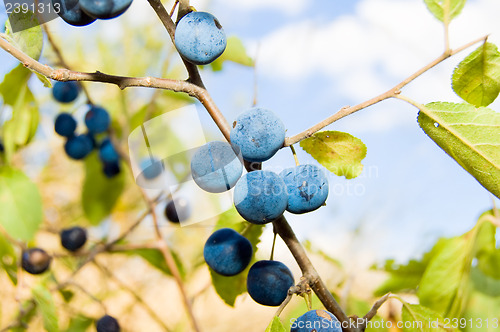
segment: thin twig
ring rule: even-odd
[[[49,30],[47,25],[42,23],[42,27],[47,37],[47,40],[51,46],[61,66],[67,69],[71,68],[65,60],[60,49],[55,41],[52,36],[52,34]],[[84,84],[80,84],[81,87],[86,97],[89,104],[93,104],[88,91]]]
[[[378,310],[389,298],[391,294],[392,293],[388,293],[385,295],[377,301],[375,303],[370,310],[363,318],[363,325],[364,325],[363,329],[367,327],[366,326],[367,322],[371,320],[376,315]]]
[[[126,290],[143,308],[150,316],[154,320],[166,331],[170,331],[163,321],[153,309],[135,292],[135,290],[130,287],[122,281],[106,267],[103,265],[94,261],[93,263],[110,279],[114,281],[120,288]]]
[[[149,199],[149,198],[144,190],[140,188],[145,201],[148,205],[154,225],[155,233],[157,239],[155,243],[155,247],[161,252],[164,258],[166,264],[170,270],[175,281],[181,294],[182,299],[188,316],[190,321],[193,328],[196,332],[201,332],[194,314],[193,309],[179,271],[171,251],[164,239],[160,229],[158,219],[155,210],[156,201]]]
[[[72,286],[76,288],[89,297],[92,301],[96,302],[100,306],[104,313],[108,313],[106,307],[103,302],[87,290],[84,287],[77,283],[71,280],[66,282],[65,283],[63,287],[57,287],[57,289],[60,289],[65,288],[68,286]]]

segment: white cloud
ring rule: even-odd
[[[429,13],[422,1],[412,0],[364,0],[359,2],[353,15],[344,15],[332,21],[319,23],[309,20],[295,22],[272,32],[259,41],[258,69],[260,74],[268,79],[291,80],[299,80],[320,75],[330,83],[331,89],[356,103],[363,101],[376,95],[391,87],[439,55],[444,48],[443,25]],[[468,1],[464,14],[451,23],[450,31],[451,47],[457,47],[488,33],[492,34],[491,38],[493,42],[500,34],[500,27],[497,23],[496,15],[500,12],[500,2],[495,0]],[[466,50],[462,56],[458,55],[430,71],[409,86],[404,92],[422,102],[433,100],[459,100],[450,88],[450,79],[453,67],[467,54]],[[396,121],[382,121],[379,126],[372,122],[369,127],[373,130],[386,130],[393,125],[401,125],[400,118],[390,116]],[[387,109],[388,115],[395,109],[393,104],[391,109]]]
[[[219,2],[223,5],[228,7],[232,7],[236,8],[241,11],[266,10],[270,9],[274,10],[278,10],[290,15],[298,13],[304,9],[307,4],[307,0],[254,0],[250,1],[246,0],[220,0]]]

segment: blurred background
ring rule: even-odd
[[[227,35],[238,37],[255,63],[253,67],[227,61],[221,63],[223,69],[206,66],[200,70],[206,87],[230,123],[257,100],[257,106],[270,109],[280,116],[287,129],[287,136],[295,135],[348,105],[355,105],[387,90],[440,55],[444,49],[442,23],[435,19],[421,0],[341,0],[337,1],[301,0],[192,0],[190,4],[200,11],[209,11],[219,19]],[[452,159],[445,154],[416,124],[417,110],[402,101],[387,100],[330,125],[325,129],[345,131],[362,140],[367,147],[363,173],[352,181],[330,174],[330,194],[325,207],[306,215],[285,215],[300,239],[307,242],[320,272],[332,287],[350,291],[369,302],[374,287],[384,276],[368,269],[390,258],[403,263],[428,251],[438,238],[462,234],[474,226],[480,214],[500,203]],[[146,0],[135,0],[128,11],[117,19],[96,22],[86,27],[71,27],[59,19],[47,23],[47,28],[58,44],[72,69],[80,71],[99,71],[115,75],[185,78],[186,74],[166,32]],[[133,183],[129,180],[112,216],[97,225],[88,224],[79,206],[83,170],[81,164],[67,159],[62,150],[62,140],[53,133],[53,119],[60,110],[69,110],[82,120],[86,110],[83,99],[71,106],[61,106],[53,101],[49,90],[33,77],[29,85],[40,103],[41,124],[35,141],[22,151],[14,160],[38,183],[44,201],[45,231],[35,241],[57,250],[57,240],[51,232],[62,224],[87,223],[93,239],[112,238],[144,208]],[[192,271],[190,293],[197,298],[194,309],[207,331],[263,331],[275,310],[257,305],[246,295],[238,298],[234,310],[224,304],[211,289],[205,287],[210,281],[207,271],[199,271],[199,251],[214,224],[172,228],[165,220],[162,225],[176,251],[186,260],[186,271]],[[164,92],[154,98],[154,91],[144,88],[129,88],[122,92],[117,87],[96,83],[86,83],[92,98],[109,109],[122,144],[126,147],[127,135],[145,119],[141,112],[155,98],[151,114],[156,116],[194,102],[184,95]],[[181,331],[188,328],[174,284],[140,259],[123,255],[120,259],[105,257],[101,263],[115,271],[118,277],[138,289],[159,312],[171,312],[169,328]],[[488,33],[490,42],[500,45],[499,0],[468,0],[462,14],[450,24],[450,42],[453,49]],[[451,89],[451,76],[454,68],[474,47],[443,62],[404,88],[403,94],[421,103],[436,101],[461,102]],[[119,312],[126,311],[124,303],[134,303],[118,283],[99,285],[93,268],[78,275],[94,286],[93,294],[116,292],[110,303],[120,304]],[[124,330],[164,331],[146,312],[130,307],[134,320]],[[200,103],[195,104],[206,139],[224,139]],[[277,171],[295,165],[290,149],[283,149],[263,167]],[[299,270],[283,242],[277,240],[275,257],[287,263],[298,280]],[[271,226],[265,228],[257,254],[261,258],[268,257],[273,242]],[[130,242],[151,239],[151,220],[146,219],[143,227],[131,235]],[[0,76],[6,74],[18,63],[3,50],[0,54]],[[47,42],[40,62],[57,66],[57,58]],[[297,298],[285,313],[291,318],[305,309]],[[296,149],[300,163],[317,163],[297,145]],[[16,307],[9,305],[0,321],[6,323]],[[0,4],[0,20],[6,20],[5,8]],[[184,129],[181,124],[172,129],[181,136]],[[9,118],[9,111],[2,113],[2,122]],[[89,303],[89,317],[97,310]],[[172,8],[173,1],[164,1],[166,8]],[[489,107],[498,111],[498,100]],[[162,214],[164,205],[159,204],[157,213]]]

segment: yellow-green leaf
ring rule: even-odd
[[[473,260],[479,252],[494,245],[495,241],[495,227],[484,218],[480,218],[476,226],[470,231],[461,236],[443,240],[444,242],[439,251],[430,261],[422,277],[417,294],[421,304],[432,309],[444,317],[460,317],[464,309],[468,297],[470,274]]]
[[[458,66],[455,70],[452,77],[452,86],[455,93],[465,101],[478,107],[483,106],[487,106],[493,102],[497,97],[500,91],[500,53],[494,44],[486,42],[466,57]]]
[[[12,237],[26,241],[32,240],[42,220],[42,203],[41,196],[37,187],[23,172],[6,166],[0,168],[0,223],[9,234]]]
[[[44,327],[47,332],[59,332],[58,319],[57,312],[52,295],[48,289],[42,285],[38,285],[32,289],[32,294],[34,299],[41,313]]]
[[[500,198],[500,113],[484,107],[476,108],[472,105],[468,104],[441,103],[429,103],[420,109],[418,120],[420,126],[430,138],[434,140],[440,147],[483,185],[491,193]]]
[[[286,332],[286,330],[278,316],[274,316],[273,320],[271,322],[266,329],[265,332]]]
[[[85,178],[82,190],[82,203],[84,212],[89,221],[94,225],[99,224],[104,218],[108,217],[122,193],[125,183],[125,176],[123,166],[120,173],[112,178],[107,178],[103,172],[103,166],[96,153],[92,152],[85,160],[85,165],[86,169]]]
[[[324,131],[319,132],[308,138],[301,141],[300,146],[316,160],[330,171],[339,176],[344,176],[348,179],[354,178],[361,174],[363,167],[361,161],[365,158],[367,150],[363,142],[359,139],[347,133],[335,131]]]
[[[32,58],[38,60],[41,54],[43,43],[43,33],[39,22],[36,16],[33,12],[28,10],[25,14],[22,10],[18,13],[13,12],[9,15],[9,19],[6,23],[6,33],[9,38],[11,43]]]
[[[444,21],[446,16],[448,17],[448,22],[460,14],[467,0],[424,0],[425,3],[430,12],[440,21]]]
[[[222,69],[224,61],[229,61],[250,67],[254,66],[254,60],[248,55],[246,50],[242,42],[237,36],[232,36],[227,39],[227,45],[225,50],[223,54],[211,64],[212,69],[215,71],[223,70]]]
[[[403,332],[434,332],[449,331],[452,329],[445,328],[446,324],[442,316],[430,309],[421,305],[407,303],[403,302],[402,312],[403,328]]]

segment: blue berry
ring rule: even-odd
[[[98,19],[111,19],[117,17],[126,11],[130,6],[133,0],[79,0],[80,8],[89,16]]]
[[[76,226],[67,229],[63,229],[60,233],[61,245],[66,249],[70,251],[74,252],[81,248],[86,243],[87,239],[87,233],[85,229],[81,227]]]
[[[120,332],[120,327],[118,322],[114,317],[107,315],[105,315],[98,320],[96,324],[96,328],[97,332]]]
[[[73,159],[78,160],[85,158],[92,150],[93,148],[91,139],[86,135],[78,135],[69,138],[66,142],[64,146],[65,151],[68,156]]]
[[[60,135],[65,137],[69,137],[73,136],[77,126],[77,122],[76,121],[72,115],[68,113],[60,113],[56,118],[54,128],[56,133]]]
[[[90,133],[95,134],[102,133],[108,130],[111,120],[108,112],[104,108],[97,106],[92,105],[85,115],[85,123]]]
[[[190,12],[180,19],[177,25],[175,33],[175,45],[179,53],[188,61],[194,64],[200,65],[204,65],[212,62],[220,56],[225,50],[227,43],[226,37],[223,29],[219,22],[212,14],[204,12]]]
[[[226,191],[233,187],[241,176],[243,169],[242,163],[234,152],[230,144],[218,141],[214,141],[206,144],[199,148],[193,156],[191,160],[191,172],[194,180],[200,188],[212,193],[218,193]]]
[[[209,237],[205,244],[203,253],[206,263],[217,273],[226,276],[232,276],[238,274],[244,270],[250,262],[253,250],[250,241],[231,228],[224,228],[216,231]]]
[[[247,290],[253,300],[260,304],[270,306],[279,306],[285,299],[287,297],[289,288],[294,285],[293,275],[286,265],[278,261],[262,260],[253,264],[249,271],[247,278]]]
[[[244,219],[255,224],[264,224],[273,221],[282,215],[287,206],[288,200],[285,183],[277,174],[270,171],[258,170],[246,174],[237,182],[234,192],[234,203],[237,210]]]
[[[280,174],[284,181],[287,187],[288,197],[288,202],[287,211],[297,214],[305,213],[315,210],[324,204],[328,196],[329,189],[327,177],[323,171],[317,166],[310,164],[300,165],[296,167],[283,170]]]
[[[112,178],[119,174],[120,172],[121,171],[119,162],[112,162],[110,163],[104,163],[103,166],[103,171],[104,175],[108,178]]]
[[[107,139],[104,139],[99,148],[99,158],[105,163],[115,163],[119,161],[119,155],[117,151],[109,138],[105,138]]]
[[[239,148],[244,159],[251,162],[262,162],[271,158],[283,145],[285,138],[285,127],[281,120],[272,112],[268,110],[260,108],[252,108],[239,116],[236,120],[230,133],[230,137],[231,143],[235,149]]]
[[[163,168],[163,163],[159,160],[153,157],[149,157],[142,160],[140,164],[140,168],[142,171],[143,176],[148,180],[151,180],[156,178],[163,172],[164,166]]]
[[[51,262],[51,258],[44,249],[37,248],[30,248],[22,252],[21,263],[23,269],[27,272],[35,275],[40,274],[46,271],[49,267]]]
[[[55,12],[67,23],[74,26],[84,26],[89,24],[95,21],[96,19],[89,16],[82,11],[79,4],[79,0],[52,0],[51,2]]]
[[[335,316],[331,313],[327,311],[323,310],[310,310],[298,318],[292,323],[290,332],[342,332],[341,324]]]
[[[78,96],[80,88],[77,82],[73,81],[62,82],[58,81],[53,85],[52,92],[53,96],[58,102],[65,103],[69,103],[74,101]]]

